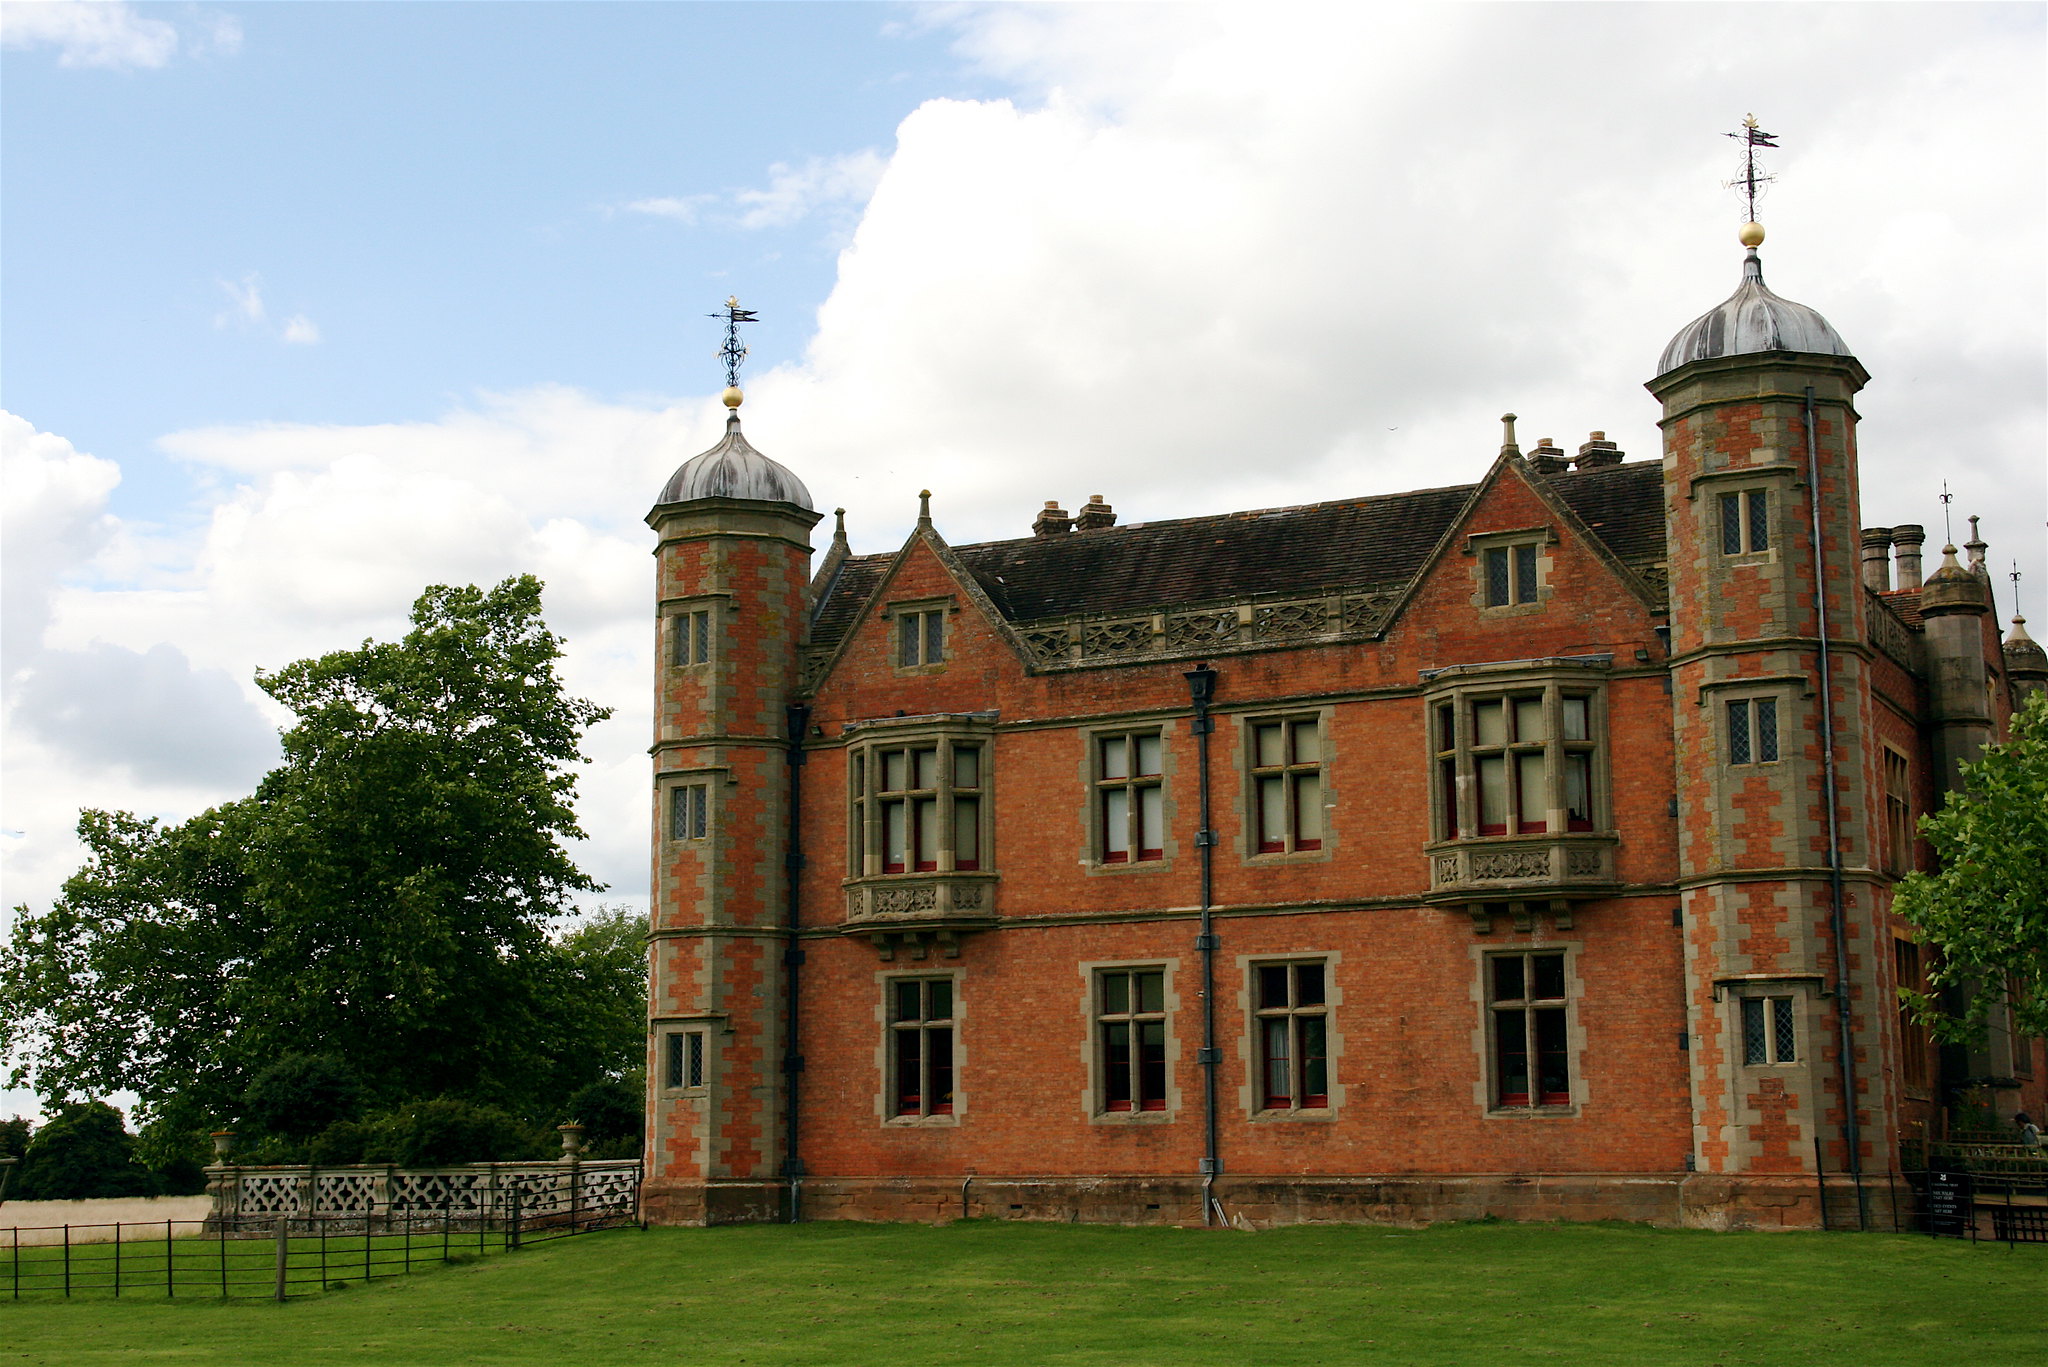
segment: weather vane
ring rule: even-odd
[[[1725,184],[1727,188],[1739,189],[1745,197],[1748,223],[1757,222],[1757,202],[1766,187],[1776,177],[1759,169],[1757,158],[1757,148],[1777,149],[1776,136],[1761,130],[1754,115],[1745,115],[1741,129],[1724,135],[1744,143],[1743,174]]]
[[[1952,550],[1954,540],[1953,533],[1951,504],[1953,497],[1948,488],[1948,483],[1944,480],[1939,500],[1943,506],[1945,524],[1946,542]]]
[[[725,311],[708,316],[726,319],[725,338],[717,354],[724,364],[728,390],[738,390],[740,369],[749,351],[739,335],[739,324],[758,322],[755,311],[738,308],[736,296],[728,296]]]

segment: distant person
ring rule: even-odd
[[[2026,1112],[2019,1112],[2014,1115],[2014,1122],[2018,1129],[2021,1144],[2028,1149],[2038,1151],[2043,1147],[2043,1138],[2041,1129]]]

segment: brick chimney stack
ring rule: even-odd
[[[1048,500],[1032,524],[1033,535],[1039,537],[1062,535],[1073,530],[1074,522],[1060,507],[1057,501]]]
[[[1115,526],[1116,516],[1112,507],[1105,503],[1102,494],[1090,495],[1088,503],[1074,519],[1075,531],[1089,531]]]
[[[1536,473],[1548,476],[1565,473],[1569,467],[1569,459],[1560,447],[1556,446],[1550,437],[1542,437],[1528,454],[1527,458]]]
[[[1625,456],[1616,443],[1607,439],[1604,430],[1590,431],[1588,441],[1579,446],[1574,463],[1574,468],[1580,471],[1619,464]]]

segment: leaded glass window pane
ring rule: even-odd
[[[1727,703],[1729,763],[1738,765],[1752,763],[1749,704],[1745,699]]]
[[[1509,571],[1508,554],[1506,548],[1494,548],[1484,551],[1486,600],[1488,606],[1501,606],[1509,603]]]
[[[1515,571],[1515,601],[1522,603],[1536,602],[1537,597],[1537,546],[1531,544],[1514,547]]]
[[[1768,1062],[1768,1039],[1766,1031],[1765,1004],[1761,999],[1749,998],[1742,1001],[1744,1059],[1745,1065],[1759,1065]]]
[[[1758,697],[1755,701],[1756,721],[1756,747],[1758,760],[1764,762],[1775,761],[1779,758],[1776,707],[1775,699]]]
[[[1768,517],[1768,491],[1759,489],[1747,491],[1748,537],[1748,548],[1752,551],[1763,551],[1770,548],[1770,541]]]

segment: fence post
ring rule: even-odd
[[[276,1222],[275,1237],[275,1300],[282,1301],[286,1299],[290,1216],[281,1214]]]
[[[174,1276],[173,1265],[174,1261],[173,1222],[167,1218],[165,1222],[166,1298],[174,1298]]]
[[[113,1296],[119,1299],[121,1286],[121,1260],[122,1222],[116,1220],[115,1225],[116,1234],[113,1255]]]
[[[71,1269],[69,1227],[68,1223],[63,1226],[63,1274],[64,1294],[67,1299],[71,1291]]]
[[[521,1246],[520,1207],[521,1185],[516,1180],[509,1186],[508,1247],[515,1250]]]

